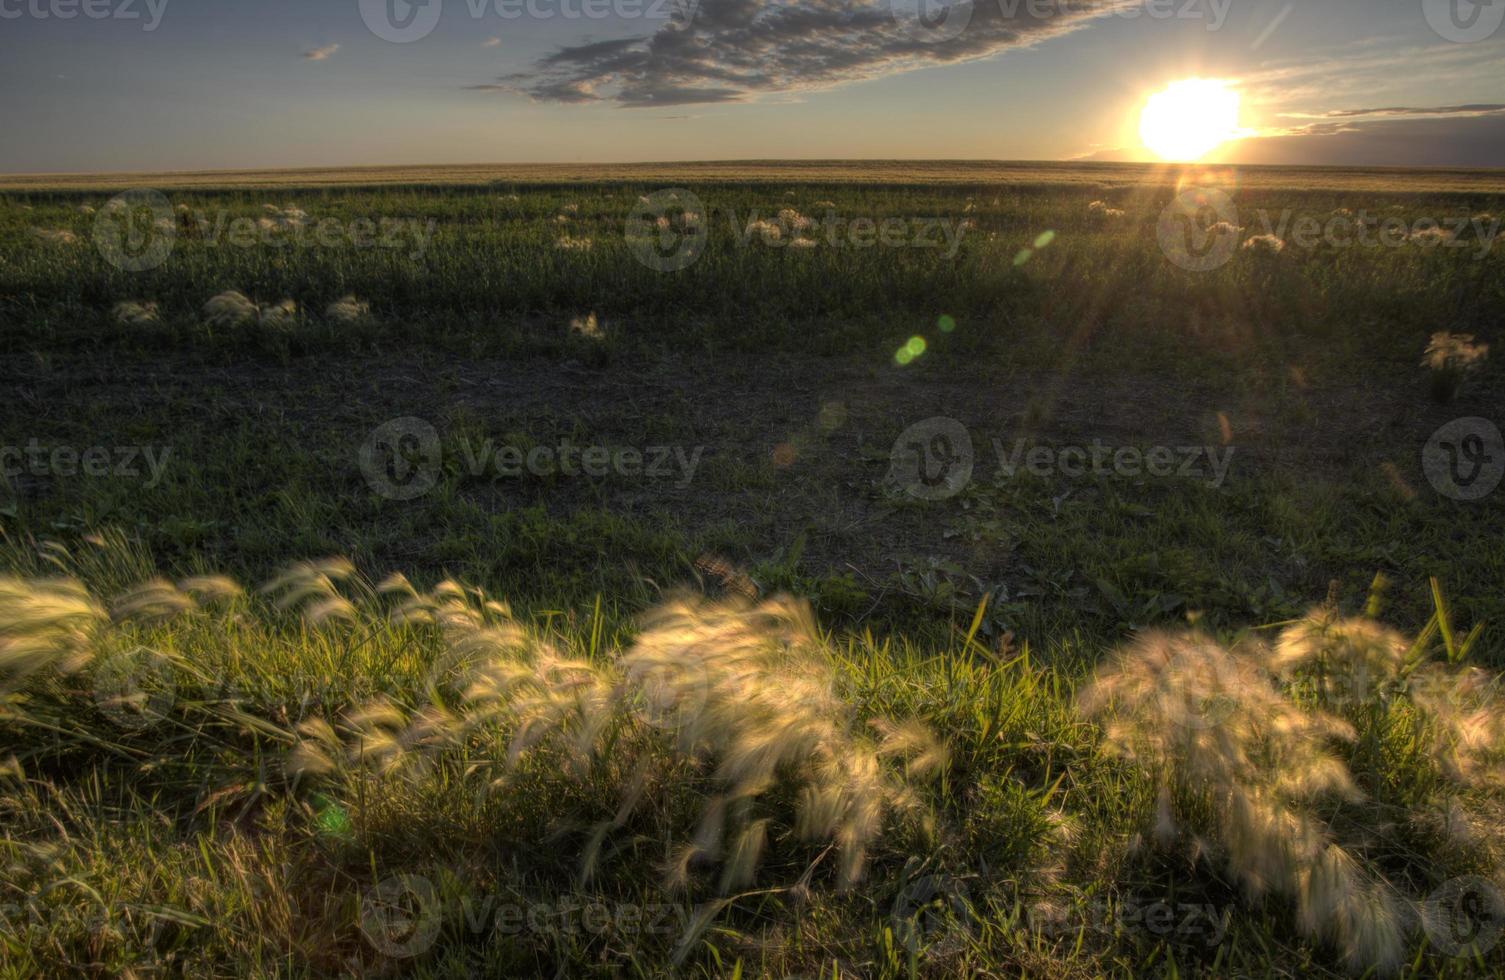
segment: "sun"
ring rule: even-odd
[[[1240,138],[1241,133],[1239,123],[1240,95],[1223,81],[1193,78],[1170,83],[1165,89],[1150,96],[1141,113],[1140,134],[1144,146],[1164,160],[1174,162],[1195,162],[1226,142]]]

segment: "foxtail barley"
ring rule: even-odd
[[[131,326],[142,326],[156,322],[160,319],[158,307],[155,302],[140,303],[133,301],[123,301],[116,304],[112,310],[112,317],[118,323]]]
[[[1274,234],[1264,234],[1251,237],[1244,242],[1242,248],[1256,255],[1271,257],[1281,254],[1286,247],[1286,242]]]
[[[240,327],[255,323],[268,327],[284,327],[296,320],[298,311],[296,303],[289,298],[277,303],[258,306],[243,294],[232,290],[216,295],[203,306],[202,315],[210,325],[223,329]]]
[[[232,328],[248,324],[256,320],[258,312],[254,303],[241,293],[232,290],[221,293],[211,298],[203,307],[202,314],[211,325],[220,328]]]
[[[359,300],[353,295],[346,295],[328,306],[325,311],[325,318],[335,323],[343,325],[349,325],[367,322],[371,316],[369,303]]]
[[[1355,737],[1350,725],[1323,712],[1303,710],[1273,685],[1265,649],[1252,644],[1229,650],[1205,635],[1153,633],[1140,638],[1099,673],[1081,695],[1080,710],[1104,723],[1108,749],[1155,772],[1160,783],[1156,819],[1157,838],[1169,841],[1179,836],[1174,801],[1178,795],[1196,798],[1213,813],[1216,840],[1224,861],[1253,897],[1272,892],[1293,896],[1303,932],[1332,941],[1352,967],[1390,973],[1399,965],[1405,929],[1389,885],[1369,873],[1337,843],[1316,806],[1360,799],[1360,792],[1334,747]]]
[[[574,318],[570,322],[570,333],[591,340],[599,340],[604,339],[605,333],[595,313],[591,312],[587,316]]]
[[[840,696],[807,607],[788,599],[710,603],[687,598],[669,602],[648,614],[636,641],[605,664],[567,654],[514,620],[507,606],[451,581],[423,594],[396,576],[378,589],[395,600],[390,619],[415,628],[437,627],[451,661],[461,665],[458,702],[442,697],[413,712],[382,700],[346,715],[338,724],[312,723],[287,764],[294,774],[327,777],[358,766],[384,773],[428,772],[438,756],[493,732],[505,738],[504,771],[483,785],[491,793],[508,787],[508,772],[536,753],[546,753],[575,774],[601,770],[629,774],[617,814],[592,829],[582,860],[582,874],[593,874],[606,836],[641,808],[650,773],[687,765],[705,770],[714,786],[695,833],[668,868],[670,885],[683,884],[693,864],[721,863],[721,887],[729,890],[751,881],[776,825],[803,839],[832,842],[839,853],[839,884],[856,883],[889,815],[924,820],[911,782],[936,773],[946,762],[945,747],[919,722],[876,721],[869,737],[850,703]],[[268,587],[283,607],[315,611],[340,594],[331,569],[303,565]],[[778,798],[796,801],[786,820],[754,815],[752,803],[776,807]]]
[[[1488,356],[1489,345],[1476,343],[1473,335],[1442,331],[1432,334],[1420,365],[1430,370],[1432,396],[1439,402],[1448,403],[1456,398],[1468,378],[1482,367]]]

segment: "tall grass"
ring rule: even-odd
[[[606,317],[685,324],[687,319],[737,317],[744,331],[788,320],[861,319],[882,311],[920,318],[1035,314],[1042,304],[1067,324],[1109,317],[1122,326],[1136,320],[1138,306],[1156,312],[1154,328],[1165,331],[1167,310],[1267,324],[1296,320],[1346,327],[1357,309],[1376,316],[1375,296],[1384,295],[1384,318],[1431,325],[1456,311],[1459,292],[1476,293],[1476,308],[1499,296],[1498,250],[1480,261],[1472,248],[1288,249],[1274,262],[1246,252],[1207,275],[1187,275],[1163,259],[1156,243],[1157,218],[1172,196],[1170,188],[833,187],[824,185],[777,186],[697,184],[708,239],[702,257],[680,272],[662,273],[640,263],[628,230],[638,198],[661,188],[643,185],[595,185],[478,188],[327,189],[298,192],[299,207],[270,205],[256,192],[180,192],[173,202],[201,217],[182,225],[170,259],[158,268],[132,273],[113,267],[92,243],[95,219],[76,210],[81,200],[103,205],[102,195],[35,195],[35,205],[0,207],[0,294],[11,299],[0,313],[35,330],[58,311],[105,310],[127,298],[160,305],[164,331],[179,339],[202,332],[198,312],[207,299],[232,288],[267,301],[291,298],[304,310],[320,310],[355,292],[386,322],[433,318],[450,322],[543,314],[566,318],[591,309]],[[1326,216],[1339,200],[1369,210],[1394,200],[1395,214],[1441,217],[1470,214],[1493,201],[1477,195],[1397,196],[1263,190],[1241,194],[1240,207]],[[817,247],[789,247],[790,231],[774,244],[749,229],[823,220],[828,213],[843,222],[901,220],[909,230],[902,245],[827,243],[819,226],[801,233]],[[235,220],[270,223],[269,242],[232,245],[228,225]],[[965,228],[954,255],[933,229],[915,246],[917,223],[933,220]],[[369,220],[377,233],[320,240],[314,232],[325,218],[348,228]],[[423,237],[409,230],[383,237],[381,222],[419,222]]]
[[[1253,642],[1229,649],[1205,636],[1148,635],[1138,641],[1084,691],[1081,704],[1088,715],[1105,719],[1109,748],[1159,773],[1154,838],[1167,845],[1189,833],[1196,857],[1220,859],[1254,899],[1272,891],[1294,897],[1299,929],[1336,945],[1353,972],[1397,973],[1424,894],[1407,898],[1364,851],[1375,846],[1376,828],[1360,816],[1369,800],[1360,785],[1387,778],[1393,742],[1424,741],[1433,749],[1425,768],[1446,778],[1427,806],[1468,807],[1466,791],[1480,789],[1504,745],[1495,682],[1486,690],[1477,676],[1444,663],[1422,663],[1420,648],[1371,620],[1343,618],[1324,607],[1283,628],[1273,648]]]
[[[1146,939],[1039,931],[1018,910],[1105,888],[1143,897],[1180,880],[1210,896],[1225,871],[1243,887],[1228,951],[1171,945],[1177,957],[1248,955],[1260,910],[1287,909],[1295,939],[1355,975],[1446,969],[1419,928],[1425,895],[1451,876],[1500,873],[1496,777],[1505,740],[1494,678],[1430,648],[1445,629],[1435,624],[1414,640],[1326,607],[1284,627],[1274,643],[1225,643],[1197,632],[1145,634],[1104,665],[1078,695],[1026,651],[1012,664],[976,662],[971,642],[941,658],[823,634],[799,601],[675,598],[652,611],[629,633],[610,637],[599,620],[566,631],[517,619],[505,603],[453,580],[421,590],[399,575],[373,584],[342,559],[297,565],[254,592],[218,576],[137,580],[141,559],[118,541],[76,556],[53,548],[39,559],[59,573],[0,579],[0,667],[8,741],[9,887],[35,890],[8,951],[39,970],[97,962],[144,968],[170,953],[211,971],[331,972],[330,956],[380,966],[383,943],[361,938],[358,898],[394,873],[427,875],[449,898],[433,941],[410,964],[436,969],[446,957],[539,955],[561,967],[590,954],[535,935],[477,947],[458,893],[536,891],[693,905],[665,940],[603,955],[641,969],[706,969],[722,955],[788,970],[822,964],[829,944],[852,972],[950,971],[1011,960],[1065,976]],[[876,946],[858,937],[895,908]],[[127,853],[151,875],[109,866]],[[1168,879],[1158,869],[1176,853],[1183,868]],[[806,934],[791,945],[774,938],[781,927]],[[934,897],[965,886],[966,900]]]

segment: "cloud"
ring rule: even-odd
[[[306,60],[317,61],[321,61],[326,60],[339,50],[340,46],[338,43],[328,45],[305,52],[303,56]]]
[[[1232,160],[1248,164],[1358,166],[1496,167],[1505,156],[1505,111],[1484,115],[1454,114],[1426,115],[1409,113],[1315,124],[1305,129],[1276,133],[1242,142],[1231,155]]]
[[[1447,44],[1409,45],[1401,38],[1376,36],[1294,58],[1267,61],[1232,81],[1245,97],[1246,111],[1261,123],[1245,138],[1216,155],[1217,160],[1236,163],[1298,165],[1497,167],[1505,155],[1505,104],[1487,102],[1425,106],[1410,101],[1419,90],[1494,92],[1498,91],[1498,51],[1495,46]],[[1147,159],[1143,148],[1123,148],[1090,154],[1091,159]]]
[[[1384,107],[1335,110],[1319,113],[1293,112],[1283,113],[1280,118],[1297,121],[1292,125],[1266,127],[1256,133],[1259,137],[1270,138],[1355,133],[1375,124],[1403,120],[1477,119],[1505,115],[1505,104],[1471,104],[1433,107]]]
[[[476,90],[521,92],[537,100],[570,103],[602,102],[631,107],[740,102],[771,94],[815,90],[923,68],[978,60],[1076,30],[1096,18],[1132,7],[1137,0],[1077,0],[1068,4],[1040,4],[1017,0],[957,0],[946,17],[944,29],[965,20],[965,27],[954,37],[931,41],[912,15],[914,6],[929,7],[928,0],[699,0],[689,0],[689,15],[667,21],[646,37],[591,42],[565,47],[535,63],[531,71],[500,77],[495,84],[469,86]]]
[[[1497,167],[1505,155],[1505,106],[1484,105],[1439,107],[1389,107],[1381,109],[1333,111],[1305,124],[1281,128],[1269,128],[1225,148],[1213,158],[1218,162],[1249,165],[1428,167],[1473,168]],[[1096,150],[1076,158],[1087,161],[1151,161],[1155,157],[1142,147],[1121,147]]]
[[[1466,105],[1435,107],[1391,107],[1334,111],[1326,114],[1330,118],[1403,116],[1481,116],[1505,113],[1505,104],[1476,104]]]
[[[1270,62],[1239,78],[1239,85],[1252,103],[1276,107],[1316,106],[1318,112],[1347,101],[1373,105],[1376,98],[1404,99],[1422,88],[1493,91],[1498,73],[1498,53],[1492,45],[1439,44],[1427,46],[1408,46],[1392,38],[1358,41],[1343,47],[1310,53],[1299,59]]]

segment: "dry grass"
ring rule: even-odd
[[[78,244],[79,239],[75,233],[69,230],[43,229],[34,229],[35,238],[46,244],[70,246]]]
[[[1504,706],[1482,674],[1439,663],[1419,665],[1415,648],[1395,632],[1367,619],[1344,618],[1322,607],[1284,628],[1273,648],[1251,641],[1229,648],[1202,634],[1147,634],[1129,647],[1083,691],[1079,704],[1085,715],[1103,721],[1109,750],[1160,774],[1153,838],[1163,846],[1184,841],[1195,858],[1220,860],[1254,899],[1273,892],[1294,898],[1301,931],[1331,943],[1355,973],[1395,974],[1401,966],[1422,896],[1407,897],[1366,857],[1362,839],[1345,845],[1334,816],[1366,800],[1348,760],[1354,743],[1381,736],[1400,700],[1423,714],[1439,769],[1462,789],[1474,789],[1493,774],[1505,748]],[[1460,794],[1443,793],[1443,805],[1456,821],[1469,820]]]
[[[234,290],[218,294],[205,303],[202,312],[204,319],[213,326],[220,328],[233,328],[254,322],[258,316],[258,308],[249,298]]]
[[[151,302],[121,301],[112,308],[112,317],[117,323],[133,326],[141,326],[157,322],[161,319],[157,303]]]
[[[369,322],[371,316],[370,304],[360,300],[353,295],[346,295],[328,306],[325,311],[325,318],[336,324],[347,325]]]
[[[1477,372],[1487,360],[1490,345],[1476,343],[1473,335],[1443,331],[1432,334],[1420,365],[1430,370],[1432,397],[1443,404],[1455,400],[1469,377]]]
[[[1278,255],[1285,250],[1286,242],[1274,234],[1264,234],[1251,237],[1244,242],[1242,248],[1257,255],[1272,256]]]
[[[222,329],[233,329],[255,324],[265,327],[284,328],[296,321],[298,314],[297,304],[291,299],[259,306],[243,294],[233,290],[221,293],[211,298],[204,306],[201,312],[203,319],[212,326]]]
[[[890,814],[923,820],[923,809],[908,783],[943,766],[945,751],[919,723],[876,720],[870,736],[836,690],[806,606],[788,599],[712,604],[690,599],[673,601],[648,614],[636,642],[604,664],[566,655],[516,622],[506,606],[450,581],[422,595],[399,576],[381,589],[401,599],[392,614],[397,623],[436,627],[443,635],[447,661],[460,669],[462,699],[452,707],[441,696],[410,712],[385,699],[358,708],[333,725],[321,720],[307,722],[290,766],[295,773],[327,776],[356,765],[388,774],[429,771],[437,755],[485,741],[485,732],[506,732],[505,767],[487,776],[486,792],[505,792],[509,772],[534,753],[548,752],[579,777],[599,766],[629,774],[616,815],[594,827],[581,861],[582,878],[593,877],[603,842],[645,805],[644,790],[676,770],[709,768],[714,793],[705,800],[697,831],[665,870],[670,887],[684,887],[692,863],[722,863],[721,891],[750,885],[767,841],[768,826],[781,798],[794,801],[782,821],[799,839],[830,842],[838,851],[842,887],[854,885],[865,867],[867,852]],[[308,566],[300,576],[275,583],[284,605],[301,605],[314,625],[357,616],[334,584],[349,575],[343,566]]]
[[[648,803],[645,791],[675,772],[705,771],[715,791],[705,799],[697,830],[666,869],[671,887],[684,887],[691,864],[720,862],[722,892],[752,883],[773,820],[800,840],[829,843],[838,854],[838,885],[849,888],[861,878],[870,848],[891,817],[925,823],[929,817],[911,785],[945,766],[946,749],[916,720],[862,719],[841,693],[807,606],[789,599],[712,602],[687,598],[668,602],[646,616],[636,641],[601,662],[563,653],[545,637],[517,622],[506,605],[451,581],[421,594],[399,575],[373,589],[359,580],[349,561],[333,560],[296,566],[260,589],[279,609],[296,611],[313,630],[368,629],[377,624],[437,632],[444,645],[438,660],[449,668],[430,688],[428,702],[412,706],[384,696],[352,709],[333,722],[316,716],[302,722],[286,768],[292,778],[338,778],[358,771],[419,779],[449,761],[479,779],[482,793],[508,792],[509,773],[535,753],[546,753],[578,778],[596,768],[629,775],[620,786],[621,806],[613,818],[597,826],[582,858],[581,877],[594,875],[602,841]],[[113,647],[110,635],[132,624],[160,623],[242,595],[236,583],[218,576],[150,580],[105,603],[75,580],[0,579],[0,664],[7,692],[18,694],[41,671],[71,674],[98,667]],[[494,765],[471,754],[499,736],[506,754]]]
[[[569,328],[571,334],[595,341],[604,339],[605,335],[604,327],[598,320],[596,313],[592,312],[585,316],[572,318]]]

